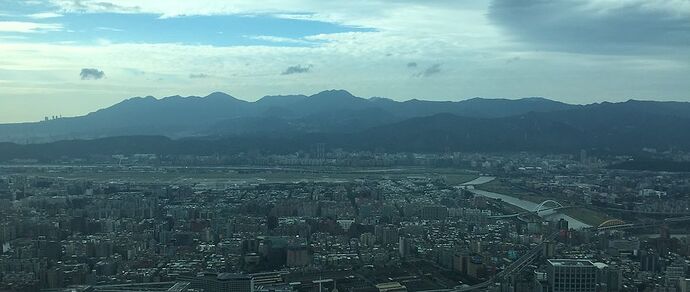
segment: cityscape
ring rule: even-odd
[[[0,0],[0,292],[690,292],[690,0],[42,0]]]
[[[690,190],[690,177],[683,174],[602,168],[607,163],[583,152],[569,155],[488,155],[472,153],[409,155],[334,152],[325,147],[318,152],[300,154],[305,158],[257,157],[257,162],[274,159],[262,166],[203,165],[203,157],[193,166],[167,166],[154,154],[111,157],[110,161],[52,164],[6,164],[1,168],[0,191],[2,195],[1,256],[2,290],[27,291],[193,291],[435,291],[685,291],[689,242],[690,201],[682,197]],[[353,160],[378,164],[367,167],[344,167]]]

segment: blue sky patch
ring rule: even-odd
[[[198,45],[229,46],[259,45],[278,46],[311,46],[318,43],[302,39],[311,35],[350,32],[373,31],[373,29],[362,28],[317,21],[281,18],[270,15],[224,15],[202,16],[184,16],[169,18],[163,18],[155,14],[89,13],[70,13],[59,17],[43,18],[30,17],[31,14],[50,12],[47,8],[15,3],[11,5],[5,5],[0,12],[0,21],[15,21],[62,25],[60,30],[45,30],[31,33],[13,32],[0,32],[0,37],[11,38],[22,38],[31,42],[66,42],[80,44],[92,44],[105,42],[120,43],[174,43]]]

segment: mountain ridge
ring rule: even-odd
[[[235,130],[229,129],[225,131],[217,125],[243,118],[263,118],[268,117],[290,120],[294,123],[304,123],[311,124],[300,128],[315,131],[330,131],[334,127],[346,127],[345,120],[357,120],[355,130],[390,122],[399,121],[409,118],[447,112],[465,116],[485,116],[496,117],[513,115],[531,111],[554,110],[571,108],[576,106],[558,102],[545,100],[537,102],[531,99],[474,99],[462,101],[433,101],[411,100],[401,102],[388,99],[367,99],[355,96],[344,89],[322,91],[312,95],[265,96],[255,101],[245,101],[222,92],[215,92],[203,97],[174,95],[158,99],[151,96],[129,98],[113,105],[81,116],[38,122],[11,124],[0,124],[0,141],[21,142],[47,142],[66,139],[83,138],[98,138],[117,135],[163,135],[177,138],[198,135],[208,135],[237,134]],[[332,120],[330,128],[318,125],[317,117],[327,117]]]
[[[92,144],[113,151],[155,150],[156,145],[177,153],[198,153],[254,150],[281,153],[308,149],[316,143],[327,143],[330,147],[357,150],[383,149],[387,151],[418,152],[461,151],[530,151],[569,152],[581,149],[602,149],[606,151],[632,152],[647,148],[662,149],[690,149],[690,103],[629,100],[615,103],[606,102],[583,105],[573,105],[538,97],[518,99],[494,99],[476,98],[460,101],[428,101],[416,99],[401,102],[386,98],[361,98],[343,90],[330,90],[311,95],[266,96],[251,102],[238,99],[226,93],[216,92],[204,97],[171,96],[159,99],[152,97],[135,97],[80,117],[65,118],[39,123],[0,125],[0,141],[34,145],[3,144],[7,153],[35,153],[41,148],[47,153],[57,153],[61,146],[67,144],[83,149],[83,153],[99,153],[100,149],[87,150]],[[113,137],[131,137],[131,144],[126,138],[116,139],[122,148],[110,148],[97,143]],[[138,137],[167,137],[164,143]]]

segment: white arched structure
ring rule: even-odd
[[[552,200],[545,200],[535,207],[534,212],[538,212],[537,213],[542,211],[552,209],[565,207],[563,205],[556,201]]]

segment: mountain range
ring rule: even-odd
[[[266,96],[254,102],[241,100],[224,93],[216,92],[204,97],[190,97],[172,96],[159,99],[150,96],[131,98],[109,107],[81,116],[32,123],[2,124],[0,130],[1,151],[26,154],[44,147],[41,151],[48,152],[67,144],[74,146],[97,144],[101,141],[126,141],[114,152],[195,153],[257,150],[275,152],[288,152],[308,148],[315,143],[327,143],[329,147],[355,150],[418,151],[529,151],[566,152],[581,149],[598,149],[615,152],[639,151],[644,148],[667,149],[690,149],[690,102],[635,101],[574,105],[537,97],[518,99],[493,99],[475,98],[456,102],[413,100],[401,102],[379,97],[365,98],[357,97],[344,90],[330,90],[311,95]]]
[[[490,118],[513,116],[533,111],[543,112],[573,108],[575,106],[539,98],[529,98],[518,100],[496,99],[473,99],[456,102],[443,102],[414,100],[399,102],[384,98],[363,98],[357,97],[344,90],[328,90],[309,96],[302,95],[266,96],[254,102],[247,102],[218,91],[204,97],[190,97],[172,96],[159,99],[150,96],[131,98],[107,108],[78,117],[56,119],[43,122],[0,125],[0,141],[27,142],[45,142],[68,139],[98,138],[123,135],[162,135],[175,138],[199,136],[218,136],[261,133],[278,135],[302,133],[355,132],[372,127],[402,121],[406,119],[444,113],[467,117]]]

